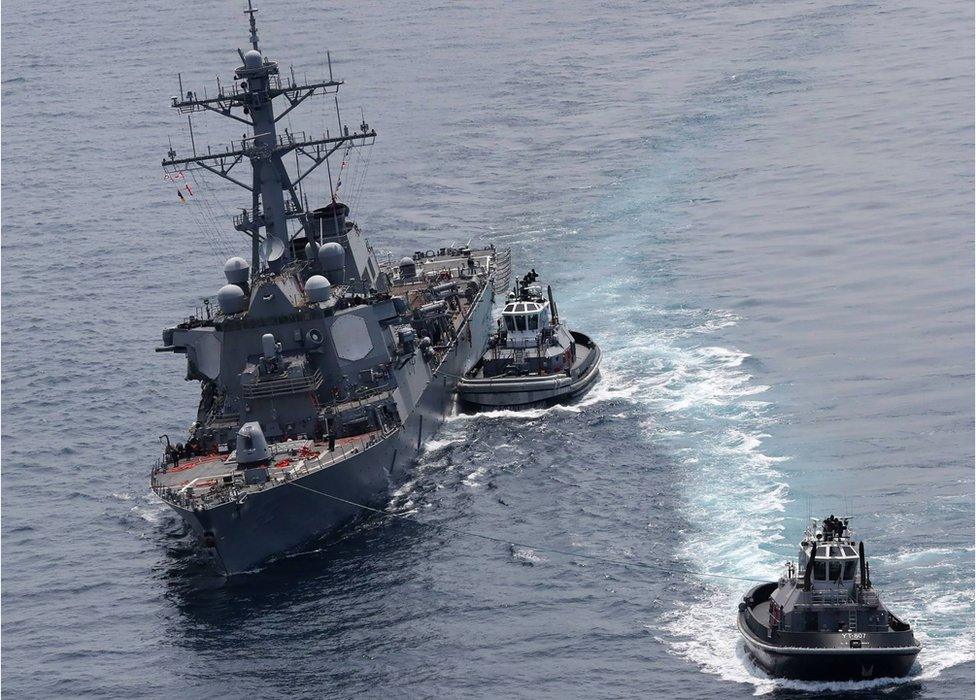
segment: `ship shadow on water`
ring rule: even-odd
[[[357,519],[326,538],[303,549],[271,561],[254,571],[227,577],[217,572],[188,532],[176,542],[167,543],[166,558],[159,574],[166,584],[166,596],[193,628],[204,627],[210,635],[216,630],[234,631],[245,621],[252,622],[266,614],[278,615],[328,601],[345,601],[359,592],[375,591],[385,583],[394,586],[407,580],[409,563],[404,555],[413,551],[414,544],[431,535],[415,523],[393,520],[378,515]],[[199,643],[207,643],[202,636]]]
[[[893,700],[912,700],[923,696],[924,689],[922,681],[911,681],[905,682],[892,679],[889,685],[885,685],[883,681],[869,682],[862,684],[856,682],[824,684],[825,689],[815,689],[811,683],[811,689],[805,689],[801,686],[795,687],[791,686],[778,688],[764,697],[780,700],[835,700],[839,698],[854,700],[881,698]]]
[[[168,621],[172,642],[191,651],[248,647],[276,629],[301,628],[311,647],[342,653],[357,643],[367,646],[385,645],[392,627],[400,638],[426,649],[430,617],[445,621],[456,613],[513,615],[507,587],[515,580],[526,584],[527,607],[534,611],[536,586],[587,592],[570,596],[580,605],[628,611],[625,627],[645,644],[647,637],[638,620],[652,619],[672,594],[687,594],[688,581],[670,571],[681,532],[690,525],[673,508],[672,471],[678,466],[670,455],[651,444],[627,445],[640,417],[627,402],[612,400],[591,405],[523,414],[516,419],[497,415],[449,422],[436,447],[429,448],[414,471],[414,481],[388,506],[411,520],[374,516],[362,518],[301,552],[280,558],[252,573],[227,578],[216,574],[189,534],[168,541],[157,573],[175,613]],[[528,547],[472,542],[473,551],[457,548],[458,533],[439,529],[438,525],[527,541]],[[445,560],[473,556],[469,572],[443,577]],[[531,551],[532,542],[578,552],[583,558]],[[646,559],[664,564],[664,570],[620,566],[621,561]],[[605,427],[610,443],[592,440],[585,428],[595,422]],[[483,575],[499,577],[498,587],[481,580]],[[585,559],[586,555],[605,556],[608,562]],[[615,526],[606,531],[608,517]]]

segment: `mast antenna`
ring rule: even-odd
[[[254,14],[258,11],[252,7],[252,0],[248,0],[248,4],[247,9],[243,12],[249,16],[250,34],[250,41],[254,50],[258,50],[258,38],[255,18]]]

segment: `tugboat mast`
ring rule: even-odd
[[[342,146],[357,147],[372,144],[377,133],[364,122],[352,133],[339,117],[340,133],[334,136],[327,131],[321,138],[309,138],[305,133],[293,134],[286,129],[280,137],[275,126],[279,120],[312,95],[336,94],[343,81],[332,78],[330,61],[330,79],[298,85],[292,72],[290,81],[282,84],[277,63],[264,57],[260,51],[254,9],[249,1],[245,12],[249,17],[251,51],[238,52],[243,64],[235,70],[235,86],[228,92],[218,83],[218,96],[212,98],[190,91],[172,98],[172,107],[184,114],[211,111],[248,125],[253,133],[217,152],[208,146],[206,154],[180,158],[171,147],[162,163],[164,170],[171,173],[187,169],[204,169],[252,192],[252,206],[234,219],[235,228],[250,236],[252,243],[251,278],[260,274],[262,259],[273,272],[277,272],[293,258],[287,222],[294,219],[300,225],[295,235],[304,229],[310,239],[314,234],[311,216],[305,209],[296,189],[299,183]],[[293,151],[308,159],[307,166],[290,176],[282,158]],[[252,173],[250,185],[233,169],[246,158],[250,162]],[[289,104],[276,116],[273,101],[282,96]]]

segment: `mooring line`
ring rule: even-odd
[[[420,521],[403,514],[376,508],[352,501],[291,481],[288,484],[336,501],[379,515],[397,518],[418,526],[442,529],[459,535],[477,538],[497,543],[565,556],[585,559],[632,568],[641,568],[670,573],[677,573],[700,578],[715,578],[758,583],[767,583],[767,579],[758,579],[724,574],[699,572],[640,561],[622,561],[601,556],[559,549],[547,546],[521,542],[475,532],[437,523],[432,523]]]

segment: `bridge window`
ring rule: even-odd
[[[814,561],[814,578],[817,580],[826,580],[826,566],[825,562],[821,561]]]
[[[515,319],[517,330],[522,331],[526,331],[526,317],[523,315],[519,315],[514,317]]]
[[[844,580],[854,580],[857,567],[857,561],[845,561]]]
[[[506,327],[508,331],[515,331],[516,329],[514,319],[512,316],[506,316],[505,319]]]
[[[842,562],[838,561],[829,561],[829,573],[830,577],[829,580],[836,581],[841,578]]]
[[[539,314],[532,314],[528,316],[528,330],[538,330],[539,324]]]

